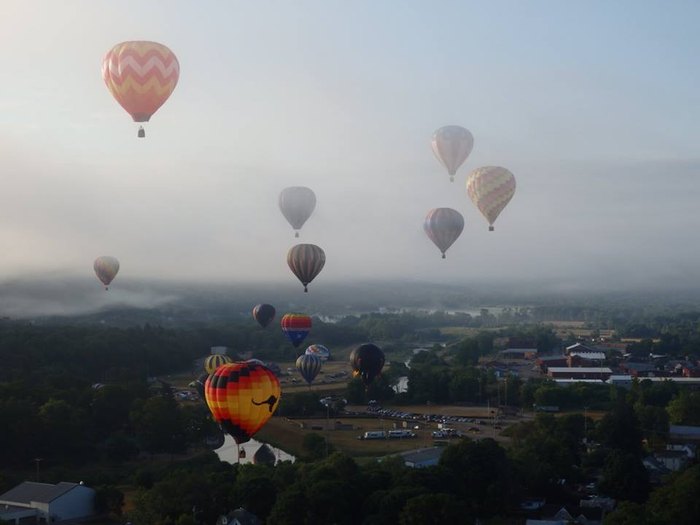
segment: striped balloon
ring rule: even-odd
[[[280,384],[277,378],[266,366],[255,363],[238,362],[221,365],[205,382],[205,399],[214,419],[224,431],[231,435],[237,444],[246,443],[267,422],[277,408],[281,394]]]
[[[515,178],[511,172],[501,167],[489,166],[478,168],[471,172],[467,180],[467,194],[489,223],[489,230],[494,231],[493,224],[501,212],[513,197],[516,187]]]
[[[473,148],[473,144],[474,140],[472,134],[466,129],[460,126],[450,125],[439,129],[434,133],[431,144],[434,154],[447,170],[452,182],[457,170],[467,159]]]
[[[213,354],[206,358],[204,365],[205,370],[207,374],[211,374],[215,372],[217,368],[224,364],[233,362],[231,358],[225,355],[219,354]]]
[[[464,227],[464,219],[462,215],[454,209],[448,208],[437,208],[429,211],[424,222],[424,230],[427,235],[440,250],[444,260],[447,249],[455,242],[462,232]]]
[[[299,237],[299,231],[314,211],[316,203],[316,198],[314,193],[310,188],[299,186],[285,188],[281,193],[279,197],[279,205],[281,212],[296,232],[294,237]]]
[[[321,370],[322,362],[318,356],[309,354],[303,354],[296,359],[296,366],[304,380],[310,385]]]
[[[119,262],[115,257],[109,256],[100,256],[93,262],[93,268],[99,280],[104,284],[105,290],[107,290],[109,285],[118,273],[120,266]]]
[[[317,276],[324,266],[326,259],[325,252],[318,246],[311,244],[299,244],[292,247],[287,254],[287,262],[290,269],[294,273],[304,286],[304,291],[308,292],[307,285]]]
[[[288,338],[296,349],[306,337],[310,331],[312,326],[312,320],[310,316],[304,314],[288,313],[283,316],[281,320],[281,327],[286,337]]]
[[[102,76],[107,87],[115,99],[132,117],[135,122],[147,122],[150,118],[167,100],[177,84],[179,76],[179,63],[172,51],[162,44],[146,41],[129,41],[115,45],[105,56],[102,63]]]

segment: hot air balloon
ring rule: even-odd
[[[276,311],[272,305],[266,304],[257,304],[253,309],[252,313],[255,320],[264,328],[274,319]]]
[[[385,357],[381,349],[377,346],[371,343],[366,343],[355,348],[350,355],[350,363],[353,369],[353,377],[360,376],[365,385],[369,385],[377,375],[379,375],[384,365]]]
[[[311,329],[312,324],[312,320],[310,316],[304,314],[288,313],[283,316],[281,320],[281,327],[286,337],[288,338],[296,349],[306,337]]]
[[[310,385],[318,374],[321,369],[322,363],[321,359],[318,356],[309,354],[303,354],[296,359],[296,366],[304,380]]]
[[[453,125],[449,125],[440,128],[434,133],[431,144],[434,153],[438,159],[446,168],[450,176],[450,180],[453,181],[457,170],[464,162],[468,157],[472,150],[474,140],[472,134],[466,129],[460,126]]]
[[[330,357],[330,352],[328,348],[322,345],[315,344],[308,347],[305,352],[306,354],[315,355],[319,357],[323,361],[327,361]]]
[[[232,359],[226,355],[218,354],[214,354],[207,357],[204,364],[205,371],[210,375],[213,374],[216,369],[224,364],[232,362]]]
[[[290,249],[287,255],[287,262],[290,269],[294,273],[304,286],[304,292],[308,292],[307,286],[320,272],[324,266],[326,259],[325,252],[318,246],[311,244],[297,244]]]
[[[466,186],[469,197],[489,223],[489,232],[494,230],[493,224],[501,212],[513,197],[516,187],[516,182],[512,173],[506,169],[501,167],[488,166],[475,169],[469,175]]]
[[[110,256],[100,256],[94,261],[93,268],[99,280],[104,284],[105,290],[108,290],[109,285],[118,273],[120,265],[118,260],[114,257]]]
[[[282,213],[295,231],[295,237],[299,237],[299,231],[314,211],[316,203],[316,198],[314,192],[307,187],[299,186],[285,188],[280,194],[279,199],[279,206]]]
[[[454,209],[448,208],[436,208],[429,211],[424,222],[424,228],[425,232],[435,245],[439,248],[442,253],[442,259],[446,258],[445,253],[450,246],[454,243],[463,231],[464,223],[464,219],[462,215]]]
[[[103,57],[102,68],[102,75],[107,87],[115,99],[131,116],[136,123],[148,122],[150,118],[165,102],[174,90],[179,78],[179,63],[173,52],[162,44],[148,41],[128,41],[116,45]],[[145,131],[139,126],[138,137],[145,138]]]
[[[278,405],[281,393],[279,380],[267,367],[257,364],[241,362],[223,364],[207,380],[205,387],[205,395],[207,403],[214,419],[226,433],[232,436],[237,445],[247,442],[270,418]]]

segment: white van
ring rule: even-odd
[[[409,430],[390,430],[388,433],[388,437],[391,438],[411,438],[416,437],[416,434],[412,432]]]
[[[363,435],[358,438],[360,439],[386,439],[386,432],[384,431],[368,431],[363,434]]]

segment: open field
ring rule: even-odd
[[[305,435],[314,433],[327,437],[335,449],[351,456],[382,456],[428,446],[433,446],[433,441],[430,433],[435,427],[430,429],[412,430],[419,436],[415,438],[395,439],[362,440],[356,439],[365,432],[373,430],[390,430],[394,429],[393,421],[386,419],[382,420],[373,418],[331,418],[329,425],[327,419],[289,419],[277,417],[271,419],[263,429],[256,435],[256,439],[270,443],[283,449],[295,455],[299,455],[301,450],[301,444]],[[333,430],[335,420],[347,424],[352,428],[341,430]]]
[[[435,445],[431,432],[438,430],[438,423],[421,420],[402,419],[387,417],[348,417],[292,419],[274,416],[258,434],[255,438],[287,451],[296,456],[300,455],[304,436],[310,433],[315,433],[326,437],[335,449],[357,458],[382,456]],[[473,439],[488,437],[493,438],[500,442],[506,442],[510,440],[501,434],[501,429],[496,429],[490,424],[488,407],[470,407],[443,405],[413,405],[397,407],[397,410],[409,413],[460,417],[475,419],[481,422],[450,422],[449,426]],[[394,439],[362,440],[356,439],[365,432],[376,430],[391,430],[396,429],[409,429],[416,434],[417,438]],[[516,416],[515,418],[502,418],[499,423],[503,428],[525,419]],[[348,411],[362,413],[366,407],[362,406],[347,406]],[[336,422],[349,428],[335,430]]]

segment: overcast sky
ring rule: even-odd
[[[60,1],[3,0],[0,4],[0,247],[0,280],[27,273],[63,272],[93,279],[92,262],[99,255],[114,255],[122,262],[118,279],[133,276],[227,282],[296,280],[286,266],[286,251],[297,241],[277,206],[278,193],[286,186],[305,185],[316,191],[318,206],[299,239],[323,247],[328,263],[310,290],[327,282],[367,277],[467,283],[482,280],[548,280],[561,284],[678,282],[700,278],[699,250],[700,142],[700,3],[692,1],[355,1]],[[181,74],[175,93],[147,124],[147,139],[136,139],[136,126],[108,92],[101,77],[101,58],[114,44],[127,40],[154,40],[169,46],[179,59]],[[515,174],[518,190],[492,231],[465,193],[467,173],[483,165],[503,165]],[[430,150],[432,131],[446,124],[464,125],[475,136],[474,150],[453,183]],[[421,228],[427,211],[436,207],[454,207],[466,217],[465,230],[443,261]]]

